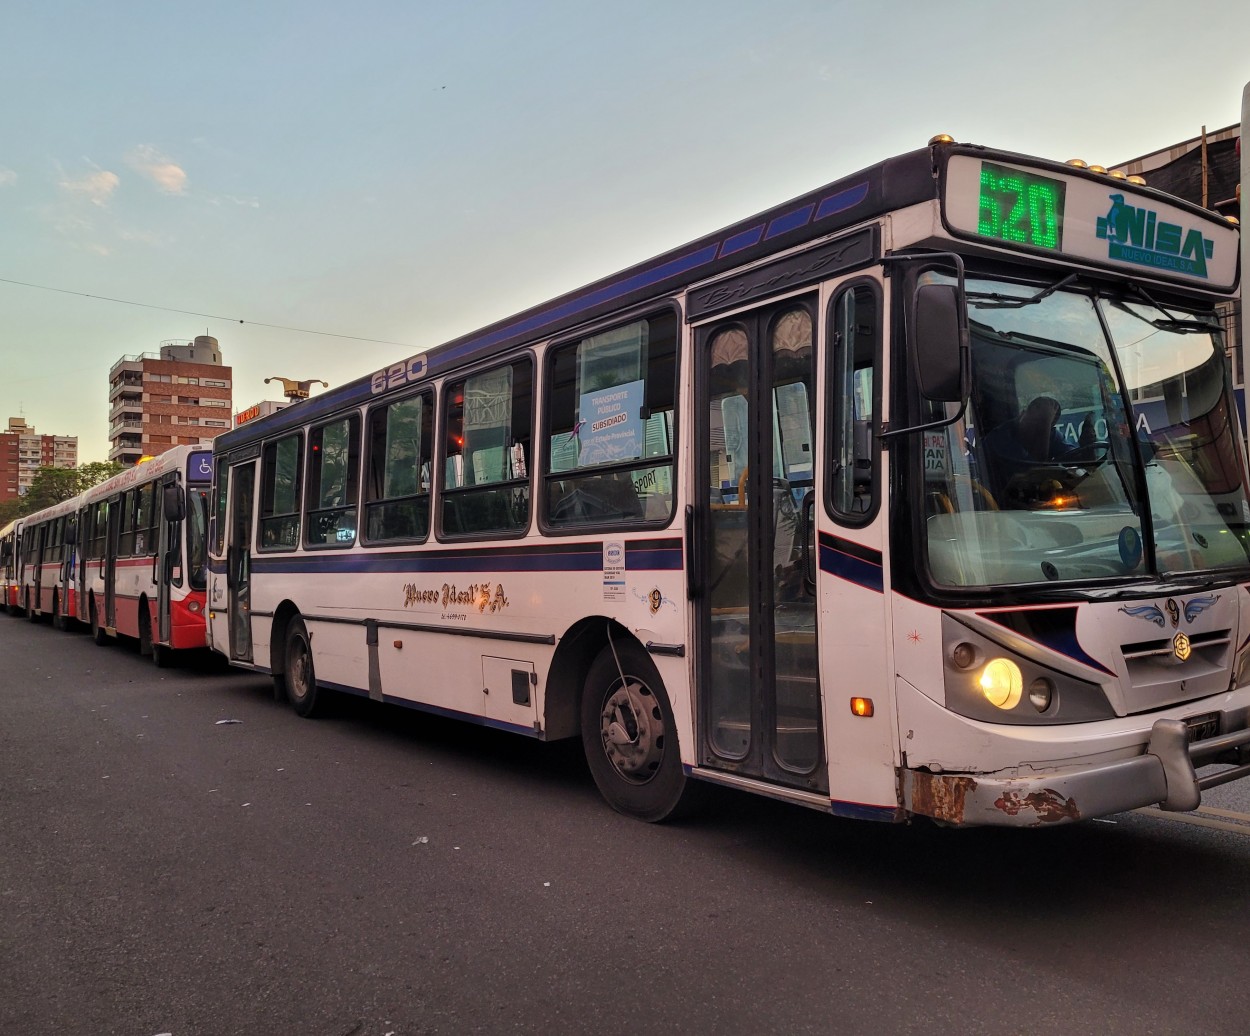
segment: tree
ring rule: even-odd
[[[40,467],[34,476],[30,487],[26,494],[17,500],[0,504],[0,515],[5,522],[37,511],[76,496],[95,485],[125,470],[124,466],[115,462],[93,462],[74,468]]]

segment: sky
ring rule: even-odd
[[[1116,164],[1239,121],[1242,87],[1250,78],[1250,4],[1242,0],[1135,0],[1133,4],[949,0],[635,0],[631,2],[377,2],[5,0],[0,48],[0,421],[21,414],[42,433],[78,435],[80,463],[108,457],[108,370],[121,357],[210,333],[233,371],[235,410],[281,396],[269,376],[344,383],[677,246],[925,142],[935,133],[1048,158]]]

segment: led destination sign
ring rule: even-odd
[[[1029,172],[988,162],[981,162],[977,233],[982,236],[1052,250],[1061,250],[1064,206],[1066,186],[1063,182]]]
[[[1039,170],[1004,160],[990,161],[978,155],[954,153],[949,156],[944,184],[943,209],[946,225],[956,235],[1028,251],[1053,253],[1131,272],[1223,291],[1231,290],[1237,283],[1237,232],[1231,225],[1162,200],[1157,194],[1139,191],[1124,180]]]

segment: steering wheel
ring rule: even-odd
[[[1079,445],[1061,458],[1056,458],[1053,463],[1065,468],[1080,468],[1095,469],[1103,464],[1110,456],[1110,443],[1106,441],[1096,441],[1083,445]]]

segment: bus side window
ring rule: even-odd
[[[154,523],[155,515],[154,501],[155,493],[155,484],[151,482],[137,489],[136,515],[134,529],[134,555],[154,555],[157,551]]]
[[[294,549],[299,545],[300,523],[300,498],[302,457],[301,437],[298,433],[265,445],[263,453],[260,525],[260,549]]]
[[[368,419],[368,452],[365,498],[365,538],[371,542],[425,539],[429,531],[433,393],[426,391],[416,396],[373,408]]]
[[[529,490],[528,467],[531,450],[533,382],[531,362],[527,359],[471,376],[448,387],[445,406],[445,456],[443,489],[441,497],[441,531],[447,535],[480,535],[523,531],[529,524]]]
[[[131,489],[122,496],[120,503],[117,556],[122,557],[129,557],[135,553],[135,536],[136,490]]]
[[[673,410],[675,393],[677,322],[673,313],[665,312],[559,346],[552,351],[547,373],[549,387],[544,429],[548,465],[544,480],[545,520],[552,527],[667,521],[673,506]]]
[[[879,387],[877,372],[880,335],[880,308],[876,291],[862,283],[845,291],[835,300],[830,328],[829,357],[830,380],[829,399],[830,456],[832,460],[829,473],[830,503],[834,515],[845,523],[858,524],[868,521],[876,508],[878,488],[875,433],[875,418]]]
[[[360,418],[353,415],[313,429],[310,434],[310,457],[306,503],[306,543],[315,546],[350,546],[355,542],[357,527],[357,502],[360,461]]]

